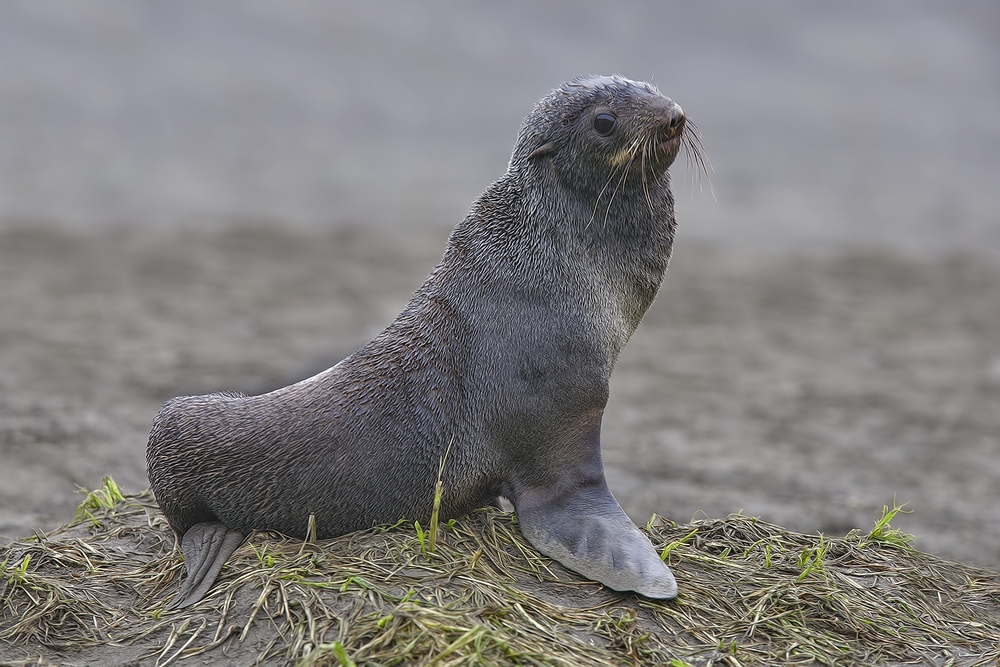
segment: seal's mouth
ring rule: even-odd
[[[660,166],[670,166],[679,153],[683,140],[683,125],[677,127],[658,133],[653,148],[653,153],[654,159]]]
[[[657,153],[662,156],[675,156],[679,150],[681,145],[686,125],[686,119],[682,112],[672,116],[665,125],[658,130],[656,140],[655,149]]]
[[[681,143],[681,133],[677,133],[676,136],[673,136],[662,139],[656,144],[656,151],[661,154],[671,153],[675,153],[679,150]]]

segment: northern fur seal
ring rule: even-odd
[[[227,558],[253,529],[269,529],[303,537],[311,514],[320,539],[404,518],[426,520],[431,513],[439,462],[451,446],[443,477],[442,518],[455,517],[504,497],[514,504],[523,534],[536,548],[579,573],[613,588],[659,599],[673,598],[678,591],[672,573],[614,499],[605,482],[599,436],[613,365],[657,292],[668,264],[675,227],[668,172],[683,140],[697,149],[681,108],[650,85],[616,77],[583,77],[564,84],[539,101],[523,122],[506,174],[488,188],[451,235],[442,260],[389,327],[368,344],[326,372],[270,393],[252,397],[225,393],[172,399],[155,416],[147,448],[147,476],[161,508],[180,541],[189,574],[170,607],[187,607],[204,597]]]

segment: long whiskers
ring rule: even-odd
[[[648,175],[646,165],[647,152],[653,151],[653,137],[649,135],[643,143],[641,154],[641,169],[643,192],[649,207],[650,213],[655,213],[654,208],[649,191],[648,182]]]
[[[688,120],[682,134],[682,144],[685,149],[685,153],[688,170],[694,173],[700,184],[700,175],[704,175],[708,182],[713,199],[717,200],[711,178],[710,172],[714,171],[703,144],[700,132],[694,123]]]
[[[584,228],[587,229],[594,220],[602,198],[608,187],[617,176],[619,168],[623,170],[623,177],[616,187],[611,200],[608,205],[608,209],[605,216],[605,226],[607,221],[607,217],[610,210],[610,206],[614,199],[614,195],[620,187],[635,156],[635,152],[638,144],[642,139],[637,138],[629,148],[632,153],[627,161],[620,167],[613,170],[598,196],[593,209],[591,218]]]
[[[651,213],[655,212],[650,189],[648,162],[653,160],[656,153],[656,145],[660,138],[654,130],[635,139],[626,149],[628,156],[626,160],[612,171],[598,196],[586,228],[593,222],[608,188],[614,183],[605,211],[603,226],[607,226],[612,206],[637,158],[639,162],[643,193]],[[708,181],[711,194],[717,200],[711,178],[712,167],[704,147],[699,130],[692,122],[687,121],[681,135],[681,144],[684,148],[688,171],[696,175],[698,179],[703,175]]]
[[[607,227],[607,222],[610,214],[610,210],[617,195],[628,176],[628,172],[639,150],[642,143],[642,137],[637,137],[629,148],[630,154],[622,169],[622,174],[608,203],[603,223],[603,227]]]

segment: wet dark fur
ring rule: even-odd
[[[617,78],[586,78],[565,84],[541,100],[523,123],[507,172],[484,192],[452,234],[443,258],[395,321],[379,336],[333,368],[301,382],[259,397],[225,394],[176,398],[166,403],[154,421],[147,449],[148,480],[171,527],[181,536],[195,523],[217,521],[244,534],[266,528],[302,538],[312,513],[321,539],[405,517],[425,521],[430,516],[439,461],[451,445],[443,476],[442,518],[458,516],[504,495],[517,506],[537,488],[567,485],[565,470],[603,483],[599,446],[600,422],[615,361],[656,294],[668,264],[675,226],[667,169],[681,139],[665,147],[671,103],[651,87]],[[619,125],[610,137],[601,137],[594,130],[592,117],[603,109],[616,112]]]

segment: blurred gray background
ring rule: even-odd
[[[637,522],[653,511],[679,521],[742,510],[801,531],[867,529],[894,495],[914,512],[899,520],[926,550],[1000,566],[1000,226],[1000,4],[987,2],[376,2],[28,1],[0,3],[0,538],[51,528],[71,517],[78,486],[92,488],[109,472],[129,490],[146,486],[143,451],[150,421],[163,399],[216,390],[266,391],[331,365],[389,322],[440,256],[448,232],[505,166],[521,120],[538,98],[566,79],[585,73],[618,74],[652,82],[681,105],[701,130],[713,170],[710,183],[680,158],[672,170],[681,232],[663,291],[619,363],[605,420],[604,449],[611,488]]]
[[[716,201],[684,171],[676,176],[685,237],[742,245],[857,243],[924,247],[1000,248],[997,208],[1000,168],[1000,6],[985,2],[624,2],[168,2],[75,2],[27,0],[0,4],[0,225],[50,223],[88,229],[111,226],[164,227],[271,223],[317,228],[352,222],[393,227],[453,226],[484,187],[501,172],[522,119],[533,102],[561,81],[585,73],[615,73],[653,82],[680,104],[702,130],[713,166]]]

